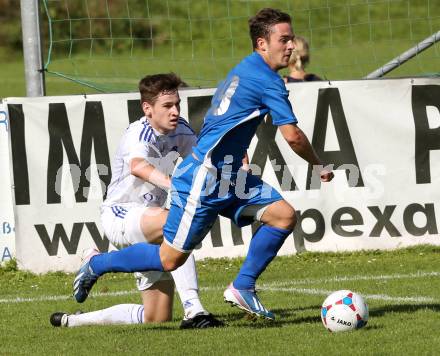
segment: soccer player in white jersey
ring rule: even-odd
[[[124,271],[171,271],[182,265],[191,254],[192,250],[202,241],[219,214],[229,218],[237,225],[243,226],[259,220],[262,224],[252,237],[246,258],[237,276],[224,292],[224,300],[254,316],[271,320],[275,318],[274,314],[265,308],[255,291],[256,281],[276,255],[286,239],[292,232],[296,223],[295,208],[273,188],[258,177],[243,171],[242,160],[259,124],[268,114],[291,149],[318,170],[321,181],[328,182],[333,178],[333,174],[318,157],[304,133],[297,125],[298,121],[292,109],[284,82],[277,72],[287,67],[294,45],[294,36],[289,15],[278,10],[267,8],[261,10],[249,20],[249,30],[254,50],[230,71],[225,80],[218,86],[192,154],[187,156],[179,166],[181,173],[173,175],[170,211],[163,229],[164,241],[160,246],[144,243],[134,245],[120,251],[115,259],[133,256],[131,262],[125,265]],[[96,256],[87,266],[83,266],[77,275],[78,293],[87,293],[101,274],[119,269],[116,265],[100,268],[104,257]]]
[[[184,157],[191,153],[196,141],[195,133],[186,121],[180,117],[180,100],[177,88],[184,83],[173,73],[147,76],[139,82],[142,109],[146,115],[128,126],[118,146],[112,165],[112,179],[107,191],[107,196],[101,207],[101,220],[106,236],[115,246],[122,247],[131,245],[141,242],[158,243],[162,242],[162,229],[167,217],[168,211],[164,208],[170,183],[170,178],[179,155]],[[143,305],[133,304],[121,304],[102,310],[76,315],[58,312],[51,315],[51,323],[56,326],[72,326],[104,324],[133,324],[147,322],[161,322],[171,320],[174,290],[173,279],[180,297],[185,314],[180,328],[201,328],[222,326],[222,322],[218,320],[204,309],[199,299],[197,278],[194,258],[192,254],[185,264],[171,273],[157,271],[136,273],[137,287],[141,292]],[[89,250],[86,255],[85,261],[100,253],[95,250]],[[88,295],[75,295],[78,302],[83,302]],[[119,260],[119,267],[123,269],[125,261]],[[105,255],[111,260],[112,252]]]

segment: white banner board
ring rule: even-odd
[[[8,261],[15,256],[15,247],[14,216],[12,190],[12,186],[10,176],[11,171],[10,168],[9,131],[10,127],[6,110],[2,102],[0,100],[0,168],[1,166],[0,175],[0,258],[0,265]]]
[[[298,212],[298,223],[293,238],[288,238],[279,254],[291,254],[299,250],[330,251],[394,248],[425,243],[440,245],[438,226],[440,211],[440,79],[399,79],[391,80],[297,83],[288,85],[291,101],[301,127],[324,160],[334,166],[336,178],[331,183],[321,184],[315,180],[308,165],[293,153],[268,118],[260,126],[249,149],[253,171],[279,190]],[[110,163],[123,129],[141,115],[138,94],[110,94],[104,95],[33,98],[7,98],[6,102],[11,122],[11,141],[16,213],[16,243],[17,259],[21,268],[42,272],[56,270],[75,271],[79,264],[79,256],[84,248],[95,246],[104,251],[110,248],[99,221],[99,207],[110,179]],[[246,254],[253,227],[237,228],[222,217],[195,253],[197,258],[242,256]],[[182,92],[182,114],[198,131],[214,90],[187,90]]]

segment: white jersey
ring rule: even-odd
[[[125,211],[124,207],[129,207],[133,205],[141,205],[151,207],[159,207],[165,204],[168,192],[130,174],[130,161],[134,158],[143,158],[157,169],[169,176],[173,172],[178,156],[184,157],[192,152],[192,148],[196,143],[196,135],[187,122],[183,118],[179,118],[178,125],[175,130],[163,135],[152,127],[145,116],[130,124],[126,130],[118,146],[112,165],[112,178],[107,191],[107,196],[101,208],[110,207],[117,209],[113,213],[124,215]]]

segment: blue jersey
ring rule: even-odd
[[[225,163],[231,164],[234,170],[242,166],[242,160],[259,124],[266,114],[270,113],[273,124],[278,126],[291,123],[298,123],[288,99],[288,92],[282,79],[275,71],[271,69],[259,53],[255,52],[245,58],[234,68],[230,72],[225,80],[219,85],[213,98],[211,107],[205,117],[203,126],[197,142],[194,152],[199,159],[220,169]]]

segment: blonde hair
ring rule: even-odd
[[[297,70],[304,70],[305,66],[309,63],[310,60],[309,45],[306,39],[300,36],[296,36],[294,40],[295,48],[292,52],[289,61],[289,67],[293,66]]]

